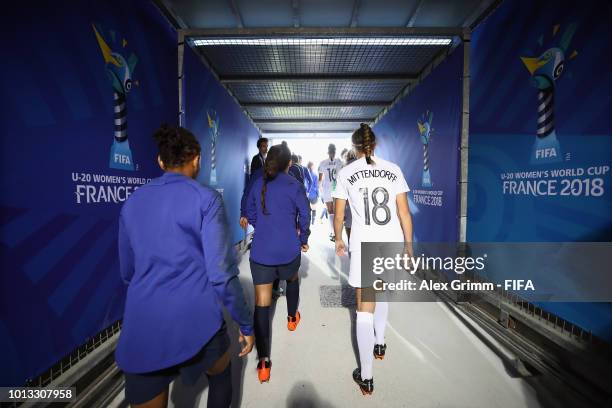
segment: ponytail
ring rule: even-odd
[[[265,197],[267,190],[267,183],[274,180],[279,173],[287,169],[291,160],[291,153],[288,147],[286,144],[275,145],[270,148],[265,161],[263,171],[264,171],[263,180],[263,184],[261,194],[261,202],[262,210],[264,215],[269,215],[266,208]]]
[[[352,136],[352,142],[354,146],[357,151],[364,154],[368,165],[372,165],[375,164],[371,157],[373,154],[376,142],[376,137],[369,125],[365,123],[361,123],[360,128],[355,131]]]

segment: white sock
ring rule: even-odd
[[[334,218],[335,214],[329,214],[329,219],[331,227],[332,233],[332,235],[335,235],[334,228]]]
[[[362,379],[372,379],[373,350],[375,342],[374,329],[374,319],[372,313],[358,311],[356,319],[356,331],[360,362],[361,374]]]
[[[376,344],[385,344],[385,331],[388,315],[389,306],[388,302],[384,301],[385,302],[376,302],[375,310],[373,318],[374,320],[374,324],[375,336]]]

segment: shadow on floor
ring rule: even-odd
[[[321,399],[312,383],[308,382],[296,383],[291,389],[286,401],[286,407],[293,408],[332,408],[333,404]]]

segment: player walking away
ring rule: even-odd
[[[274,145],[269,151],[264,166],[264,175],[253,183],[246,201],[246,212],[249,222],[255,229],[251,250],[250,264],[255,290],[255,311],[254,315],[255,339],[259,361],[257,368],[259,381],[263,383],[269,381],[271,368],[270,353],[270,307],[272,300],[272,284],[275,279],[287,280],[286,292],[288,321],[287,326],[289,331],[295,331],[300,321],[301,316],[298,310],[299,288],[298,272],[301,261],[301,253],[308,250],[308,238],[310,234],[310,209],[303,184],[287,174],[290,163],[290,152],[287,145]],[[299,234],[296,228],[296,218],[298,220]]]
[[[319,193],[318,184],[318,180],[316,175],[314,171],[314,162],[308,162],[307,171],[311,180],[311,184],[307,187],[307,193],[308,199],[310,203],[311,213],[311,225],[315,225],[316,215],[316,208],[318,203]]]
[[[253,157],[251,162],[250,171],[250,175],[254,174],[256,170],[263,167],[268,150],[268,144],[269,142],[267,138],[259,138],[257,141],[258,154]]]
[[[305,182],[305,169],[299,164],[299,160],[298,155],[292,153],[291,158],[291,163],[288,172],[288,174],[292,176],[302,184],[306,183]]]
[[[159,148],[158,162],[164,173],[133,193],[123,206],[119,218],[118,252],[121,277],[127,285],[127,294],[121,334],[115,355],[118,366],[124,371],[126,399],[131,407],[167,407],[169,383],[179,376],[185,385],[194,385],[205,372],[209,381],[208,407],[229,408],[232,392],[230,361],[230,343],[222,312],[223,305],[240,327],[240,341],[247,342],[239,355],[243,356],[250,352],[254,344],[252,320],[238,278],[238,269],[228,231],[222,197],[218,192],[202,185],[194,180],[200,168],[200,145],[192,133],[185,129],[163,126],[154,134]]]
[[[368,301],[374,298],[374,292],[369,292],[365,298],[366,291],[373,291],[373,288],[362,287],[361,255],[360,251],[362,242],[401,242],[412,243],[412,222],[406,194],[409,190],[401,169],[395,164],[373,156],[376,143],[374,134],[368,124],[361,124],[360,128],[353,133],[352,142],[357,154],[357,159],[339,172],[337,189],[333,192],[336,206],[335,230],[336,234],[336,254],[343,256],[346,248],[342,238],[342,222],[347,201],[353,210],[352,235],[349,248],[350,258],[349,284],[356,289],[357,308],[356,331],[360,363],[360,367],[354,370],[353,378],[364,395],[373,393],[374,388],[372,368],[374,358],[384,359],[386,348],[384,334],[388,313],[388,303],[380,301]]]
[[[332,192],[336,187],[336,177],[342,166],[342,161],[338,158],[335,157],[336,153],[336,148],[334,144],[329,144],[328,149],[329,158],[322,161],[319,166],[318,170],[319,174],[319,182],[322,191],[321,194],[323,201],[326,205],[329,216],[331,232],[330,233],[330,240],[335,241],[334,228],[334,207],[333,203]]]
[[[349,203],[347,203],[345,207],[344,223],[345,229],[350,246],[350,240],[352,220],[352,215]],[[351,149],[346,152],[344,156],[345,163],[344,167],[350,164],[357,159],[354,149]]]
[[[345,148],[341,151],[340,156],[341,160],[345,162],[346,162],[348,151],[349,153],[349,149],[347,148]]]
[[[312,174],[307,167],[303,166],[302,161],[302,157],[301,155],[297,155],[298,161],[298,163],[303,170],[304,174],[304,185],[307,193],[311,187],[313,183],[314,178],[313,178]]]

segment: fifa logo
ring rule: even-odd
[[[213,186],[217,186],[216,160],[216,147],[219,134],[219,119],[216,110],[211,110],[207,112],[207,117],[209,130],[209,134],[211,138],[211,166],[210,181],[209,185]]]
[[[114,140],[111,148],[109,164],[110,168],[125,170],[134,170],[134,164],[128,140],[127,125],[127,111],[126,96],[131,90],[133,85],[138,85],[138,81],[132,81],[132,75],[138,60],[135,54],[131,53],[127,59],[120,53],[110,47],[95,25],[92,24],[93,29],[106,66],[106,72],[108,76],[109,82],[113,89],[114,101]],[[110,32],[110,37],[115,44],[117,36],[115,32]],[[124,49],[127,45],[127,41],[123,38],[120,45]]]
[[[417,121],[420,136],[423,146],[423,162],[422,183],[422,187],[432,187],[429,163],[429,146],[433,130],[432,126],[433,116],[433,112],[427,111]]]
[[[560,145],[557,138],[555,128],[554,101],[556,82],[561,76],[564,70],[566,60],[565,56],[576,29],[576,24],[570,24],[561,37],[558,46],[550,48],[537,57],[520,57],[531,76],[531,84],[538,89],[538,109],[536,139],[531,154],[531,164],[548,163],[556,163],[562,160]],[[553,28],[553,38],[559,32],[560,26],[556,24]],[[574,50],[569,59],[573,58],[578,54]],[[539,43],[542,45],[542,38]]]

